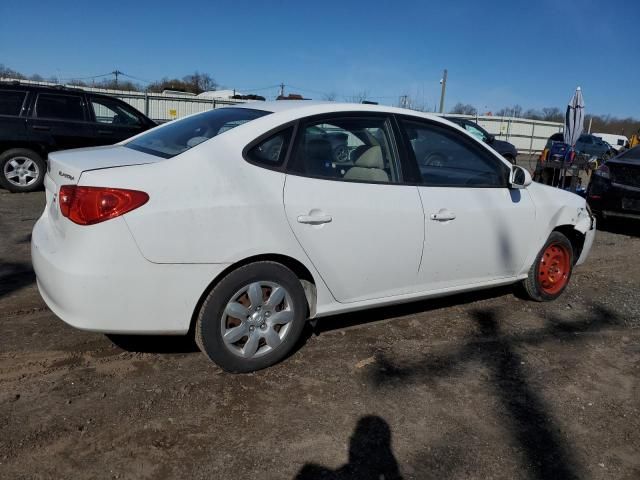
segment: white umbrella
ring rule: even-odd
[[[564,134],[564,143],[572,147],[574,147],[579,138],[582,133],[584,124],[584,111],[585,107],[581,89],[578,86],[567,107],[565,119]]]

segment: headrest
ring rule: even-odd
[[[367,168],[371,168],[384,169],[384,161],[381,148],[380,146],[373,146],[364,151],[360,156],[355,162],[355,166]]]

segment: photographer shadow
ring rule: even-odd
[[[399,472],[399,468],[391,447],[391,429],[385,420],[377,416],[365,416],[360,418],[350,439],[349,450],[349,459],[348,463],[335,470],[311,463],[304,465],[294,480],[363,480],[367,479],[398,480],[402,478]]]

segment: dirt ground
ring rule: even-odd
[[[43,208],[44,193],[12,194],[0,190],[0,478],[28,478],[361,479],[397,478],[414,479],[640,479],[640,232],[613,225],[613,232],[599,232],[588,264],[578,268],[565,295],[555,303],[537,304],[520,299],[508,288],[324,319],[290,358],[275,367],[249,375],[227,375],[205,359],[188,339],[174,338],[113,339],[69,328],[48,310],[38,295],[29,258],[30,229]]]

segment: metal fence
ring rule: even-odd
[[[458,115],[448,114],[447,117],[467,118],[477,123],[498,139],[510,142],[515,145],[519,152],[524,153],[539,153],[543,150],[548,138],[555,133],[562,132],[564,127],[562,123],[509,117]]]
[[[116,97],[124,101],[157,122],[164,122],[227,105],[232,105],[246,102],[243,100],[230,100],[210,99],[187,95],[170,95],[86,87],[76,87],[72,85],[67,87],[79,88]],[[563,123],[508,117],[460,115],[446,114],[450,117],[468,118],[479,124],[498,139],[513,143],[520,153],[538,153],[542,151],[548,138],[553,134],[563,131]],[[52,86],[57,85],[53,83],[22,80],[19,82]],[[0,80],[15,80],[1,78]]]
[[[125,92],[123,93],[111,94],[127,103],[143,113],[150,118],[158,122],[163,122],[183,117],[192,114],[206,111],[228,105],[243,103],[243,100],[231,100],[209,99],[185,96],[171,96],[159,94]]]

